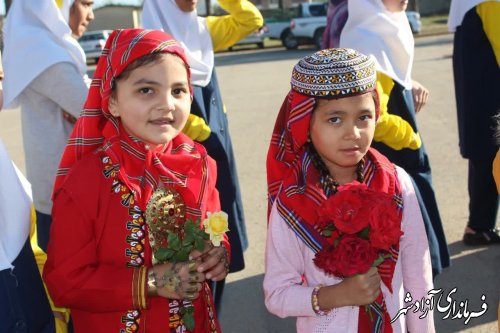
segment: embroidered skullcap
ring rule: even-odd
[[[293,90],[307,96],[323,98],[335,98],[352,96],[375,90],[376,86],[376,72],[375,63],[373,59],[352,49],[346,48],[333,48],[319,51],[309,56],[302,58],[295,66],[292,73],[291,85]]]

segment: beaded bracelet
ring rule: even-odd
[[[315,287],[314,288],[312,292],[311,299],[312,307],[315,313],[320,316],[324,316],[328,314],[330,311],[331,310],[325,311],[321,310],[319,305],[318,296],[319,290],[324,286],[320,284]]]

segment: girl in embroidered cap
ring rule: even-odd
[[[207,279],[218,281],[225,278],[228,270],[229,246],[224,233],[226,229],[215,186],[216,176],[215,162],[208,156],[204,148],[180,132],[188,118],[191,102],[190,71],[182,48],[168,34],[152,30],[131,29],[115,31],[110,35],[96,70],[82,115],[77,121],[62,158],[54,189],[53,223],[44,278],[56,304],[63,304],[71,309],[76,332],[169,332],[220,332]],[[208,241],[209,236],[198,223],[203,222],[214,243]]]
[[[422,313],[397,313],[413,299],[421,300],[433,286],[429,253],[424,226],[411,180],[405,171],[391,163],[375,149],[370,148],[379,111],[375,65],[372,59],[351,49],[327,49],[301,59],[293,70],[290,90],[282,106],[276,122],[267,158],[268,193],[270,206],[264,283],[265,301],[269,311],[281,317],[297,316],[297,332],[434,332],[432,311],[418,318]]]
[[[330,28],[339,33],[339,44],[328,47],[346,47],[355,49],[365,54],[373,56],[376,64],[378,87],[381,104],[381,114],[376,127],[373,146],[392,161],[409,173],[414,184],[427,233],[434,275],[438,274],[451,263],[445,235],[432,183],[432,176],[430,162],[418,129],[416,114],[427,103],[428,91],[419,83],[412,79],[412,69],[414,53],[414,39],[405,12],[408,2],[397,0],[359,0],[357,1],[347,1],[347,19],[344,27],[339,20],[338,26]]]

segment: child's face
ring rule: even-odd
[[[401,12],[406,10],[408,4],[408,0],[382,0],[383,3],[387,10],[391,12]]]
[[[184,12],[190,12],[194,11],[197,7],[198,0],[175,0],[176,3],[179,8]]]
[[[69,21],[68,23],[72,31],[72,34],[77,37],[81,37],[86,30],[91,21],[94,19],[93,7],[94,1],[92,0],[75,0],[70,9]]]
[[[182,60],[175,55],[165,54],[157,61],[139,67],[131,71],[127,78],[118,81],[115,93],[109,100],[109,110],[112,115],[120,118],[124,128],[130,134],[140,139],[152,148],[170,141],[178,135],[186,123],[190,112],[191,102],[187,70]]]
[[[310,128],[310,137],[315,148],[333,177],[340,174],[345,174],[346,168],[355,168],[357,164],[367,152],[373,139],[375,128],[375,103],[372,93],[365,93],[365,94],[349,97],[330,100],[319,99],[316,107],[311,119]]]

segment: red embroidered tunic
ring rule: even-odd
[[[117,177],[118,172],[105,152],[101,150],[96,153],[88,155],[72,168],[58,194],[54,204],[49,256],[44,273],[47,285],[56,304],[70,307],[76,332],[163,332],[187,332],[180,319],[179,311],[182,306],[181,301],[147,296],[147,267],[151,266],[151,249],[148,241],[143,213],[137,204],[134,195]],[[208,286],[205,284],[205,292],[200,293],[200,297],[194,301],[196,327],[194,332],[220,332]],[[215,207],[203,207],[203,211],[218,211],[218,196],[214,179],[208,182],[209,189],[206,202]],[[225,239],[222,245],[229,245]]]

